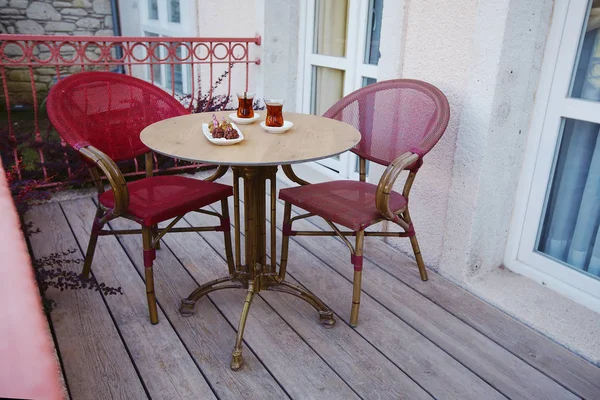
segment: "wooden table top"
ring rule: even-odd
[[[249,125],[237,125],[246,139],[236,145],[221,146],[210,143],[202,132],[202,124],[212,121],[212,112],[187,115],[168,119],[153,124],[145,128],[140,136],[142,142],[157,153],[184,160],[221,165],[266,166],[298,163],[317,160],[343,153],[357,144],[361,138],[359,131],[346,123],[318,116],[288,112],[284,112],[284,118],[294,123],[293,127],[285,133],[275,134],[264,131],[259,124],[264,118],[266,111],[259,111],[262,119]],[[233,111],[215,112],[220,121],[222,116],[226,117]]]

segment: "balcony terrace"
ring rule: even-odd
[[[152,326],[148,321],[141,239],[135,235],[100,237],[91,272],[97,280],[109,286],[122,288],[122,294],[106,295],[100,291],[47,289],[46,296],[56,302],[49,321],[69,397],[73,399],[211,399],[215,398],[374,399],[424,398],[469,399],[523,398],[534,399],[592,399],[600,397],[600,368],[580,357],[430,270],[427,283],[420,280],[414,260],[378,239],[366,238],[361,321],[355,329],[349,326],[353,271],[346,246],[341,240],[311,236],[291,238],[287,277],[318,295],[336,313],[337,325],[326,331],[307,302],[278,293],[262,292],[256,296],[249,316],[244,341],[245,366],[235,373],[228,367],[245,292],[230,289],[211,293],[197,303],[195,316],[182,317],[178,305],[198,285],[223,275],[227,270],[222,236],[218,232],[170,233],[163,238],[154,266],[160,323]],[[251,67],[259,61],[253,57],[251,44],[260,45],[260,39],[120,38],[20,37],[0,34],[0,68],[6,112],[0,130],[3,139],[2,160],[7,168],[13,167],[19,179],[33,180],[34,186],[57,186],[75,180],[77,169],[73,152],[62,143],[49,147],[45,146],[58,140],[45,118],[43,107],[45,72],[59,80],[61,74],[93,69],[117,70],[152,80],[159,76],[175,96],[176,71],[188,71],[192,87],[202,74],[207,97],[190,98],[189,108],[197,108],[200,100],[210,109],[216,81],[228,71],[218,93],[229,96],[236,83],[247,88]],[[94,196],[86,189],[59,192],[53,199],[30,209],[23,219],[41,231],[28,237],[32,258],[38,259],[62,252],[73,252],[73,258],[83,257],[96,208]],[[21,122],[14,107],[15,87],[31,92],[30,124]],[[295,222],[303,229],[329,229],[322,220],[311,218]],[[179,221],[178,226],[203,223],[212,217],[194,213]],[[277,250],[281,244],[282,202],[277,202]],[[130,228],[130,222],[119,218],[108,225],[113,230]],[[195,169],[199,166],[174,162],[162,169]],[[143,173],[143,164],[125,165],[130,176]],[[72,262],[60,267],[79,274],[82,263]],[[0,255],[15,250],[0,240]],[[1,305],[8,310],[21,300],[12,298]],[[228,173],[218,181],[231,184],[232,176]],[[25,79],[11,88],[11,76]],[[2,270],[10,275],[10,268],[26,268],[22,263]],[[238,77],[230,75],[232,64]],[[280,189],[289,183],[278,181]]]
[[[212,293],[198,302],[196,315],[186,318],[178,313],[179,301],[199,284],[216,278],[226,272],[222,236],[217,232],[175,233],[164,236],[155,267],[160,324],[148,324],[141,241],[137,236],[100,237],[92,271],[99,281],[123,289],[123,295],[104,296],[99,292],[84,290],[49,291],[48,295],[58,303],[50,318],[70,396],[75,399],[96,398],[287,398],[391,398],[453,398],[457,399],[528,398],[595,398],[600,392],[600,369],[431,271],[429,281],[420,281],[414,261],[376,238],[367,242],[360,326],[354,329],[349,326],[352,273],[345,244],[337,239],[313,237],[293,237],[290,247],[289,277],[320,296],[335,311],[338,324],[329,331],[320,325],[312,307],[296,298],[276,293],[260,292],[251,310],[245,336],[245,368],[235,373],[228,366],[245,292],[233,290]],[[29,239],[35,258],[75,248],[79,257],[86,247],[95,210],[94,200],[85,193],[70,194],[70,200],[54,201],[33,208],[25,217],[42,231]],[[193,213],[180,222],[182,227],[212,217]],[[307,229],[327,228],[322,222],[313,218],[299,222]],[[111,229],[126,229],[130,223],[120,219],[111,224]],[[282,217],[283,203],[276,203],[279,222]],[[68,269],[79,273],[81,264],[67,265]],[[232,183],[229,173],[219,181]],[[282,234],[278,229],[277,244]]]

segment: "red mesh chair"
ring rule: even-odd
[[[317,184],[308,184],[296,177],[288,165],[286,172],[293,180],[305,185],[281,190],[278,197],[285,201],[281,269],[284,277],[288,254],[289,237],[295,235],[315,235],[316,232],[292,231],[292,223],[299,219],[314,215],[323,217],[332,228],[332,232],[317,232],[318,235],[339,235],[351,250],[351,261],[354,266],[354,282],[350,324],[356,327],[359,312],[362,272],[364,236],[409,237],[422,280],[427,280],[427,275],[408,208],[408,197],[417,172],[422,164],[424,155],[428,153],[444,133],[449,120],[449,104],[443,93],[432,85],[421,81],[400,79],[376,83],[355,91],[338,102],[326,112],[323,116],[346,122],[361,131],[362,139],[351,151],[358,155],[360,160],[360,181],[334,181]],[[366,160],[388,166],[377,185],[366,183]],[[394,222],[402,228],[404,232],[365,232],[365,228],[384,220]],[[404,169],[409,171],[402,194],[392,190],[397,177]],[[291,218],[291,205],[302,208],[309,213]],[[348,240],[346,236],[356,236],[355,246]],[[342,231],[336,224],[351,229]]]
[[[224,232],[226,252],[229,270],[233,273],[233,264],[227,199],[234,193],[230,186],[178,176],[153,176],[153,154],[140,140],[140,132],[148,125],[167,118],[188,114],[187,110],[175,99],[163,90],[149,83],[129,76],[108,72],[81,72],[68,77],[58,82],[51,90],[46,103],[50,120],[63,139],[77,151],[87,164],[98,191],[98,207],[92,228],[82,274],[86,279],[89,275],[98,236],[114,234],[142,233],[146,288],[150,318],[153,324],[158,323],[153,277],[153,262],[160,240],[165,233],[215,230]],[[145,153],[146,178],[127,183],[115,162],[134,158]],[[208,227],[174,228],[175,224],[189,211],[196,211],[219,217],[219,226]],[[102,229],[106,223],[121,216],[141,224],[141,230],[115,231]],[[199,209],[221,200],[222,215]],[[173,218],[167,227],[159,229],[157,224]],[[105,191],[102,175],[109,181],[110,189]]]

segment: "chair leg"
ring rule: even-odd
[[[352,262],[354,266],[353,292],[352,299],[352,305],[350,319],[350,327],[356,327],[358,323],[359,311],[360,306],[361,288],[363,257],[364,235],[364,231],[356,231],[356,242],[354,255],[352,255]]]
[[[153,268],[153,262],[155,258],[155,250],[152,244],[153,238],[152,228],[148,227],[142,227],[143,253],[145,272],[146,289],[149,313],[151,324],[158,324],[158,317],[154,285]]]
[[[222,215],[221,228],[223,231],[226,256],[227,263],[230,276],[234,275],[236,271],[235,263],[234,263],[232,247],[231,238],[231,226],[229,216],[228,199],[222,199],[221,202]]]
[[[414,230],[414,226],[412,222],[408,208],[407,207],[403,214],[404,220],[408,223],[411,229],[411,233],[410,240],[417,264],[422,281],[427,281],[428,277],[427,273],[422,257],[419,245]]]
[[[282,233],[282,248],[280,265],[279,276],[281,280],[285,279],[289,249],[289,239],[291,228],[290,222],[291,216],[291,203],[286,202],[284,208],[283,228]]]
[[[98,207],[94,220],[86,253],[83,267],[82,272],[82,277],[88,280],[90,272],[98,237],[98,233],[102,228],[98,221],[102,214],[102,210]]]
[[[416,235],[410,236],[410,240],[415,257],[418,267],[420,275],[422,281],[427,281],[428,277],[427,273],[422,257],[419,245],[417,240]]]

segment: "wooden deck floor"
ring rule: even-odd
[[[58,304],[52,315],[52,324],[69,392],[73,399],[281,399],[285,398],[302,399],[499,399],[600,399],[600,369],[430,271],[430,281],[421,283],[415,262],[377,239],[366,242],[363,293],[359,326],[355,330],[348,325],[350,308],[352,271],[346,246],[335,238],[295,237],[290,246],[289,278],[311,289],[336,312],[338,324],[328,331],[318,323],[314,311],[308,304],[284,294],[260,292],[253,303],[246,330],[244,347],[245,367],[233,373],[228,366],[245,293],[235,290],[215,292],[199,301],[195,316],[186,319],[178,314],[179,299],[188,295],[198,284],[226,274],[222,236],[214,233],[166,234],[154,268],[160,323],[153,326],[148,322],[140,238],[136,236],[100,237],[93,265],[95,278],[111,286],[122,286],[124,295],[104,296],[98,292],[82,290],[49,293]],[[78,255],[86,248],[95,206],[91,197],[37,206],[26,217],[42,230],[30,238],[35,257],[76,248]],[[298,222],[300,229],[323,229],[321,221],[311,219]],[[187,216],[181,225],[203,223],[210,217],[197,214]],[[112,222],[111,229],[122,229],[130,223],[122,220]],[[79,271],[81,265],[68,265],[68,269]],[[284,207],[279,203],[279,222]]]

